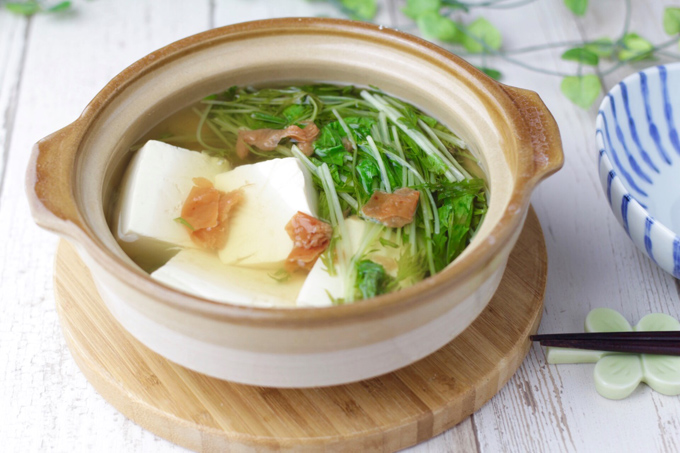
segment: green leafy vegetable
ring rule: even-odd
[[[379,240],[380,244],[384,246],[385,247],[395,248],[399,248],[399,245],[391,241],[381,237]]]
[[[498,29],[485,18],[480,17],[466,27],[462,43],[466,50],[473,53],[480,53],[488,49],[495,50],[501,49],[502,41],[502,36]]]
[[[293,104],[284,109],[282,112],[283,117],[287,120],[287,125],[293,124],[300,121],[308,116],[311,112],[312,108],[309,105]]]
[[[378,295],[386,293],[391,282],[391,278],[387,275],[383,266],[370,260],[363,260],[358,262],[356,266],[357,270],[356,288],[364,299],[374,297]]]
[[[374,182],[380,176],[380,172],[375,160],[365,155],[356,166],[357,175],[364,191],[368,193],[372,193],[374,189]]]
[[[436,270],[438,272],[448,265],[454,258],[460,254],[467,244],[466,239],[470,231],[473,214],[474,195],[468,194],[462,194],[459,196],[445,199],[443,204],[439,209],[440,229],[440,233],[434,235],[433,239],[434,245],[434,253]]]
[[[486,210],[485,184],[481,179],[472,178],[458,160],[474,161],[460,139],[435,119],[409,104],[387,95],[374,86],[371,90],[326,84],[276,88],[231,87],[228,91],[203,99],[204,108],[195,109],[207,132],[197,132],[196,140],[201,139],[210,153],[229,158],[234,155],[237,136],[241,129],[281,128],[291,124],[314,122],[320,132],[313,144],[313,155],[305,156],[292,140],[284,139],[275,150],[265,151],[252,147],[247,162],[293,155],[310,171],[318,196],[317,216],[334,227],[329,248],[319,257],[327,270],[343,280],[346,291],[337,303],[350,303],[357,299],[407,286],[447,266],[467,245],[484,217]],[[421,192],[419,205],[410,224],[402,228],[385,230],[384,226],[367,222],[363,238],[351,238],[351,248],[345,220],[352,216],[363,216],[362,209],[376,190],[391,192],[403,187],[410,187]],[[389,260],[399,256],[400,267],[395,278],[390,278],[376,261],[378,256]],[[286,278],[282,273],[273,273],[272,278]]]
[[[588,4],[588,0],[564,0],[565,5],[575,14],[579,16],[583,16],[587,9]]]
[[[593,66],[597,66],[599,62],[599,58],[597,54],[588,49],[584,47],[576,47],[578,48],[573,48],[566,51],[562,54],[561,58],[565,60],[574,61],[584,64]]]
[[[425,251],[423,250],[414,251],[409,247],[405,247],[397,262],[398,266],[397,270],[396,283],[399,288],[405,288],[423,279],[428,270],[428,266]]]
[[[596,75],[590,74],[589,75],[564,77],[560,87],[563,94],[575,104],[585,109],[589,108],[595,101],[599,95],[602,89],[600,80]]]

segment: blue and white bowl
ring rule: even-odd
[[[680,278],[680,165],[680,141],[678,133],[680,126],[680,63],[649,68],[626,78],[611,90],[601,104],[596,123],[596,138],[599,149],[599,174],[609,203],[616,217],[638,248],[644,252],[658,265],[676,278]]]

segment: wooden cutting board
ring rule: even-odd
[[[227,451],[396,451],[428,439],[454,426],[477,410],[503,387],[520,365],[530,346],[528,336],[536,332],[541,317],[547,273],[547,259],[543,234],[535,213],[531,210],[518,242],[509,259],[508,266],[498,291],[488,306],[469,328],[445,347],[410,366],[387,375],[354,384],[316,389],[280,389],[245,386],[208,377],[174,364],[146,348],[125,331],[113,318],[99,297],[89,272],[70,245],[62,240],[57,251],[55,274],[56,303],[64,334],[76,363],[97,391],[123,414],[151,432],[189,449],[208,452]]]

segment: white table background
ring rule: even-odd
[[[55,310],[52,277],[56,237],[37,228],[31,220],[24,194],[24,172],[33,142],[73,121],[101,87],[126,66],[148,53],[179,38],[214,27],[247,20],[284,16],[339,15],[330,5],[299,0],[162,0],[75,1],[75,11],[61,15],[41,15],[26,19],[0,10],[0,325],[0,451],[178,452],[184,450],[159,438],[126,419],[97,394],[76,367],[62,337]],[[610,307],[621,311],[633,324],[650,311],[680,316],[680,284],[655,266],[633,246],[610,212],[598,180],[594,122],[596,106],[586,112],[570,104],[559,92],[559,80],[493,60],[488,64],[503,70],[505,83],[536,90],[554,114],[561,130],[566,158],[565,168],[540,186],[532,199],[544,229],[549,255],[549,278],[541,332],[580,331],[587,312],[596,307]],[[542,349],[534,347],[517,373],[499,394],[477,413],[453,429],[411,450],[419,452],[496,451],[680,451],[680,399],[657,394],[642,385],[625,401],[609,401],[596,394],[592,380],[593,365],[546,365]],[[577,19],[565,9],[561,0],[539,0],[517,10],[484,12],[504,33],[506,49],[541,43],[619,35],[623,21],[623,0],[592,0],[587,18]],[[633,29],[657,43],[665,40],[661,20],[664,7],[679,3],[666,0],[634,0]],[[398,28],[409,23],[399,12],[401,0],[384,0],[377,22]],[[560,51],[547,51],[527,56],[528,61],[549,69],[570,70],[570,63],[559,60]],[[607,89],[634,69],[628,67],[602,80]]]

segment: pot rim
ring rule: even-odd
[[[120,284],[132,287],[154,300],[184,311],[240,324],[313,326],[351,321],[357,318],[380,317],[408,309],[424,300],[458,285],[481,271],[492,262],[521,227],[528,209],[531,193],[538,182],[560,169],[563,161],[559,132],[551,114],[535,93],[506,86],[491,79],[459,57],[432,43],[397,30],[369,23],[327,18],[280,18],[240,23],[210,30],[179,40],[147,55],[120,72],[97,94],[74,123],[37,143],[33,151],[27,177],[27,191],[35,219],[42,226],[74,240],[99,265],[115,277]],[[517,166],[512,195],[501,217],[485,239],[473,250],[458,258],[442,271],[408,288],[353,304],[324,307],[295,308],[246,306],[213,301],[173,289],[154,280],[147,274],[131,266],[104,245],[89,228],[76,209],[63,211],[54,209],[38,189],[41,175],[40,146],[57,136],[71,136],[74,156],[80,148],[84,138],[103,110],[109,105],[133,82],[175,60],[195,51],[225,42],[281,33],[302,35],[323,33],[375,42],[417,56],[464,82],[475,95],[497,106],[497,110],[506,116],[492,115],[494,123],[505,122],[514,133],[517,147]]]

